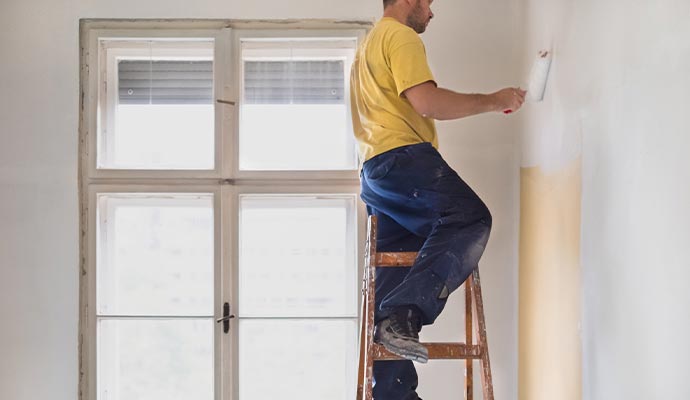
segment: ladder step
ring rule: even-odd
[[[467,345],[464,343],[421,343],[429,350],[429,359],[481,359],[482,357],[481,347],[478,345]],[[401,360],[403,358],[390,352],[382,345],[375,343],[372,346],[372,355],[374,360]]]
[[[393,267],[408,266],[408,267],[413,265],[417,255],[417,252],[377,252],[374,265],[376,267]]]

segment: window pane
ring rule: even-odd
[[[97,278],[98,282],[98,310],[100,315],[213,315],[214,238],[213,199],[211,194],[104,194],[99,195],[98,260]]]
[[[214,381],[213,332],[214,324],[211,319],[199,320],[100,320],[98,326],[98,366],[99,400],[141,400],[148,399],[187,400],[191,399],[214,400]]]
[[[177,104],[148,104],[138,105],[128,104],[117,106],[116,129],[113,153],[113,163],[106,168],[135,169],[213,169],[214,151],[214,109],[212,105],[194,104],[183,105]]]
[[[214,169],[214,159],[213,48],[213,40],[181,41],[139,41],[106,43],[106,102],[100,128],[98,163],[99,168],[134,169]]]
[[[349,400],[355,398],[356,342],[357,321],[294,321],[246,320],[240,322],[239,387],[241,400],[291,399],[310,400]]]
[[[293,316],[356,316],[356,276],[354,196],[337,198],[246,196],[240,199],[240,238],[239,290],[240,298],[239,311],[241,316]]]
[[[242,98],[240,104],[240,139],[239,164],[241,170],[351,170],[357,168],[356,150],[352,136],[351,119],[349,113],[349,90],[348,77],[354,51],[354,40],[351,48],[327,49],[328,42],[320,47],[312,45],[308,50],[303,49],[309,42],[294,41],[287,45],[281,42],[271,43],[263,42],[260,49],[254,48],[252,43],[242,42]]]

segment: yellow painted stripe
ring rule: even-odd
[[[562,170],[547,174],[537,167],[521,169],[521,179],[519,303],[519,400],[581,400],[582,392],[580,323],[581,317],[580,250],[581,164],[579,159]]]

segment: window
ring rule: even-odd
[[[151,399],[262,400],[271,398],[350,399],[355,395],[358,328],[359,281],[364,212],[358,199],[357,159],[350,123],[348,77],[355,50],[364,33],[359,24],[339,24],[335,31],[329,23],[311,21],[286,30],[284,23],[224,21],[123,22],[98,20],[82,23],[82,116],[80,128],[83,252],[82,279],[82,398],[98,400]],[[217,323],[227,309],[233,316],[225,333],[224,323]]]
[[[191,40],[137,40],[105,39],[100,41],[100,51],[105,71],[101,76],[103,86],[98,145],[98,167],[118,169],[214,169],[213,39],[195,38]]]
[[[355,39],[309,40],[267,40],[247,38],[241,41],[241,60],[240,155],[240,170],[350,170],[358,168],[349,112],[349,70],[354,54]],[[275,144],[267,148],[264,143]]]
[[[184,398],[213,399],[213,348],[214,226],[212,194],[150,193],[102,193],[97,195],[97,215],[96,328],[99,398],[110,399]]]

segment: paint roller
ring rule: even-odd
[[[551,55],[549,51],[542,50],[538,52],[537,56],[532,66],[527,86],[526,101],[531,102],[538,102],[543,100],[545,92],[551,61]],[[513,110],[505,110],[504,113],[509,114],[513,112]]]

